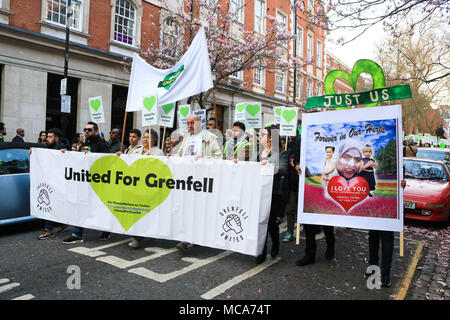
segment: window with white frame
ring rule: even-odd
[[[299,74],[297,75],[296,84],[296,97],[297,99],[301,99],[302,97],[303,79],[303,78],[301,74]]]
[[[255,24],[255,28],[254,30],[259,33],[264,33],[264,25],[265,9],[264,11],[265,6],[265,2],[262,0],[255,0],[255,21],[254,26]]]
[[[121,43],[132,45],[135,43],[135,37],[136,15],[135,9],[129,1],[125,0],[116,0],[115,12],[114,21],[114,40]]]
[[[279,92],[280,93],[285,93],[286,91],[286,79],[285,72],[283,71],[277,71],[275,75],[275,91]]]
[[[161,41],[163,55],[164,54],[170,57],[176,57],[177,49],[176,45],[177,43],[176,39],[179,31],[178,24],[172,17],[169,17],[165,19],[164,23],[164,27],[162,31],[162,43]]]
[[[244,15],[243,0],[231,0],[230,7],[231,12],[233,16],[234,20],[238,21],[236,22],[244,23]]]
[[[317,80],[316,83],[316,88],[315,92],[316,90],[315,95],[317,96],[321,96],[322,94],[322,89],[321,85]]]
[[[242,63],[240,58],[238,57],[233,57],[232,59],[233,63],[232,68],[235,69],[239,68],[241,64]],[[242,80],[242,71],[236,71],[229,76],[232,78]]]
[[[297,35],[296,42],[297,40],[296,47],[296,53],[298,57],[303,57],[303,30],[301,27],[297,27]]]
[[[68,22],[69,27],[81,31],[82,29],[82,21],[83,13],[82,15],[83,5],[83,0],[71,0],[71,6],[68,10],[68,0],[47,0],[46,13],[46,21],[66,27],[67,17],[71,12]]]
[[[264,73],[264,68],[260,67],[258,67],[253,69],[253,83],[256,85],[260,86],[264,86],[264,78],[265,80]]]
[[[313,36],[309,34],[307,36],[307,57],[308,61],[312,61],[313,63]]]
[[[313,83],[311,79],[312,78],[308,78],[307,80],[307,84],[306,89],[307,98],[312,97],[313,93]]]
[[[322,68],[322,43],[321,41],[317,41],[317,45],[316,60],[316,65],[318,68]]]
[[[286,16],[282,13],[278,11],[276,13],[276,19],[278,23],[278,30],[281,31],[287,31],[287,20]],[[286,41],[281,41],[281,45],[286,46]]]

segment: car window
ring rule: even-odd
[[[4,150],[0,150],[0,175],[10,174],[25,173],[29,173],[29,150],[25,149],[6,149]]]
[[[444,182],[448,181],[448,177],[445,169],[442,164],[423,161],[418,161],[404,160],[404,166],[405,178],[409,178],[425,180],[431,180]]]
[[[426,149],[419,149],[416,155],[417,158],[423,158],[427,159],[438,160],[443,161],[445,158],[445,152],[440,151],[436,150],[437,151]]]

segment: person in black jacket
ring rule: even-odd
[[[84,129],[85,138],[85,142],[81,145],[79,151],[85,152],[102,153],[109,153],[109,148],[107,142],[104,141],[99,134],[98,125],[94,122],[90,121]],[[63,243],[68,244],[75,244],[83,242],[82,238],[83,228],[75,226],[73,232],[71,236],[63,240]],[[101,238],[107,237],[110,234],[104,232]]]
[[[286,208],[287,230],[286,234],[283,240],[284,244],[292,241],[295,239],[294,234],[294,229],[297,218],[298,204],[298,197],[299,175],[301,174],[300,163],[300,154],[301,136],[298,135],[295,140],[288,144],[289,161],[288,170],[288,181],[289,189],[288,200]]]

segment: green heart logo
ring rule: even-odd
[[[151,158],[143,158],[136,161],[130,166],[118,156],[106,156],[96,160],[90,168],[91,180],[90,184],[99,198],[116,218],[126,232],[139,220],[163,203],[169,195],[171,190],[165,184],[160,188],[147,186],[146,181],[147,175],[152,174],[157,177],[151,179],[156,182],[158,178],[167,179],[172,179],[172,173],[166,164],[159,159]],[[94,183],[94,179],[98,181]]]
[[[190,111],[190,108],[188,107],[181,107],[180,110],[180,114],[183,115],[184,118],[186,118]]]
[[[96,100],[91,100],[90,102],[90,106],[96,113],[101,105],[101,103],[100,99],[94,99]]]
[[[146,109],[150,112],[153,107],[154,106],[156,102],[156,97],[154,96],[150,96],[152,97],[145,97],[143,101],[143,104]]]
[[[174,103],[170,103],[162,106],[163,111],[167,114],[169,114],[169,112],[173,109],[174,105]]]
[[[247,109],[246,107],[248,113],[253,117],[254,117],[259,113],[260,109],[260,105],[258,104],[254,104],[252,105],[251,104],[247,105]]]
[[[182,65],[178,70],[167,75],[163,80],[159,82],[158,87],[163,87],[167,90],[169,90],[171,87],[173,85],[180,75],[184,70],[184,65]]]
[[[352,75],[346,72],[341,70],[334,70],[328,73],[325,78],[324,83],[324,89],[325,95],[332,95],[336,94],[334,87],[334,82],[339,78],[346,80],[352,87],[355,93],[356,89],[357,80],[361,73],[367,73],[371,75],[373,80],[373,86],[372,90],[386,87],[385,86],[385,79],[383,71],[379,65],[374,62],[366,59],[362,59],[357,61],[354,65],[352,69]],[[377,103],[366,104],[365,108],[366,107],[373,107],[377,105]],[[336,110],[341,109],[347,109],[347,107],[338,107],[340,108],[335,108]]]
[[[242,112],[244,110],[245,106],[245,104],[238,104],[236,107],[239,112]]]
[[[281,107],[277,107],[279,108],[275,108],[275,112],[279,117],[281,114]]]
[[[294,110],[284,110],[283,114],[282,115],[282,116],[289,124],[296,116],[296,111]]]

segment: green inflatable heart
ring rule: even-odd
[[[170,103],[162,106],[163,111],[167,114],[169,114],[169,113],[174,107],[174,103]]]
[[[239,112],[242,112],[244,110],[245,106],[245,104],[238,104],[236,107]]]
[[[146,109],[150,112],[153,107],[154,106],[156,102],[156,97],[154,96],[150,96],[152,97],[145,97],[143,101],[143,104]]]
[[[275,112],[279,117],[281,114],[281,107],[277,107],[279,108],[275,108]]]
[[[248,104],[246,110],[247,108],[247,112],[253,117],[254,117],[259,113],[260,109],[260,105],[258,104]]]
[[[118,156],[106,156],[96,160],[90,168],[91,180],[90,184],[97,195],[100,199],[121,224],[126,232],[139,220],[159,206],[169,195],[171,190],[164,183],[161,188],[147,186],[146,181],[147,175],[152,174],[158,178],[151,178],[152,182],[159,178],[166,179],[172,179],[172,173],[165,163],[158,159],[152,158],[143,158],[136,161],[130,166]]]
[[[96,100],[91,100],[90,103],[91,108],[92,108],[96,113],[101,105],[101,103],[100,99],[94,99]]]
[[[385,79],[383,71],[379,65],[374,62],[370,60],[365,59],[361,59],[356,62],[353,67],[351,75],[345,71],[339,70],[333,70],[327,74],[324,80],[324,89],[325,95],[332,95],[336,94],[334,87],[334,82],[339,78],[346,80],[352,87],[355,93],[356,91],[357,80],[361,73],[367,73],[371,75],[373,80],[373,86],[372,90],[376,89],[385,88]],[[377,103],[366,104],[366,107],[373,107],[377,105]],[[347,107],[340,107],[334,109],[347,109]]]
[[[190,109],[189,107],[181,107],[180,110],[180,114],[183,115],[184,118],[186,118],[189,113]]]
[[[289,124],[296,116],[296,111],[294,110],[284,110],[283,114],[282,115],[282,116]]]

